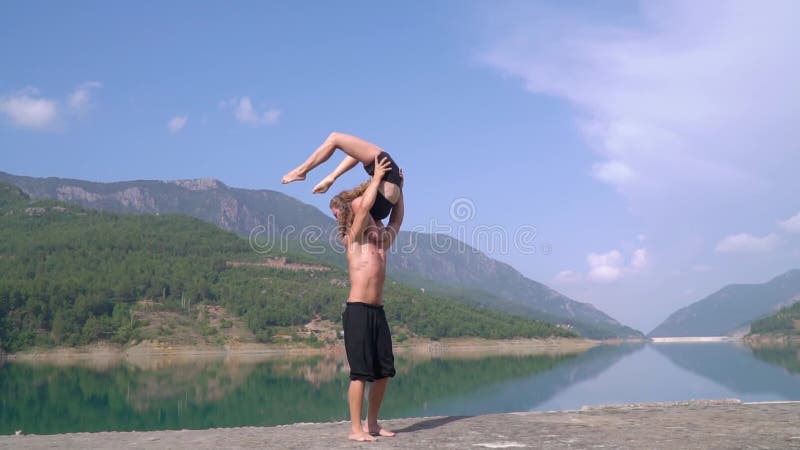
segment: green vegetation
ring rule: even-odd
[[[244,239],[194,218],[180,215],[128,215],[93,211],[54,201],[30,201],[21,191],[5,184],[0,189],[0,348],[13,352],[34,346],[81,345],[104,340],[124,344],[141,339],[142,323],[139,304],[144,300],[158,312],[183,315],[209,343],[221,343],[220,331],[226,326],[212,327],[199,306],[218,305],[242,319],[259,341],[270,342],[278,327],[299,326],[317,317],[339,323],[346,290],[347,273],[340,269],[306,271],[264,266],[229,266],[228,261],[256,261],[273,255],[256,255]],[[575,334],[546,323],[465,305],[442,295],[427,294],[388,280],[385,292],[389,321],[418,335],[432,338],[470,336],[494,338],[568,336]],[[296,262],[316,262],[307,256],[283,255]],[[175,330],[169,323],[157,329],[166,336]]]
[[[751,334],[773,334],[800,335],[800,301],[790,306],[781,309],[773,315],[754,321],[751,325]]]
[[[629,338],[639,338],[643,336],[640,332],[616,322],[604,321],[600,312],[593,321],[570,318],[546,312],[531,305],[527,305],[480,289],[460,287],[412,277],[403,277],[400,281],[413,286],[425,286],[425,292],[456,298],[460,301],[473,306],[504,312],[512,315],[533,318],[560,325],[572,330],[589,339],[611,339],[620,337]]]

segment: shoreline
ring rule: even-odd
[[[47,349],[34,349],[12,354],[3,354],[0,361],[19,362],[52,362],[57,363],[105,360],[122,362],[147,358],[199,358],[240,357],[323,356],[344,354],[344,347],[342,341],[332,345],[317,347],[301,344],[290,345],[282,344],[259,344],[251,343],[220,346],[198,345],[171,345],[150,341],[144,341],[132,346],[119,346],[108,344],[95,344],[77,347],[63,347]],[[396,353],[402,355],[428,354],[466,355],[489,352],[501,354],[561,352],[572,352],[583,351],[602,344],[620,344],[620,341],[600,341],[569,338],[492,340],[479,338],[448,338],[439,340],[413,339],[393,346]]]
[[[742,342],[752,347],[771,347],[794,346],[800,345],[800,335],[776,334],[754,334],[743,337]]]
[[[62,363],[90,361],[127,362],[149,358],[196,359],[210,358],[261,359],[288,357],[339,356],[344,354],[343,341],[337,341],[334,345],[316,346],[305,344],[275,344],[241,343],[216,346],[204,344],[192,345],[184,344],[178,345],[146,340],[131,346],[122,346],[104,343],[75,347],[38,348],[15,353],[0,353],[0,362],[43,362]],[[702,338],[620,339],[596,340],[580,338],[549,338],[489,339],[469,337],[440,339],[412,338],[402,343],[396,343],[392,346],[396,354],[407,356],[423,355],[432,356],[442,355],[467,357],[490,354],[512,355],[516,354],[565,353],[581,352],[600,345],[655,344],[720,342],[746,345],[750,347],[779,347],[800,345],[800,336],[789,336],[753,335],[740,338],[714,339]]]

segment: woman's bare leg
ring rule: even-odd
[[[342,161],[335,170],[314,187],[313,192],[318,194],[325,193],[338,177],[350,170],[360,162],[354,157],[347,155]]]
[[[333,132],[328,137],[312,154],[305,162],[285,175],[282,179],[282,183],[286,184],[295,181],[300,181],[306,179],[306,174],[316,167],[329,159],[337,148],[341,149],[342,151],[356,160],[365,164],[369,164],[374,161],[375,157],[379,155],[382,150],[376,145],[352,135],[348,135],[343,133]]]

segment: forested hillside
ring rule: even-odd
[[[184,215],[129,215],[94,211],[55,201],[32,201],[16,187],[0,183],[0,347],[11,352],[35,346],[75,345],[103,341],[125,344],[140,339],[143,323],[138,312],[144,305],[152,311],[181,315],[189,325],[199,330],[204,337],[218,332],[203,313],[206,305],[218,305],[243,320],[259,341],[269,342],[280,327],[300,326],[316,318],[338,322],[347,293],[347,274],[335,265],[317,270],[289,270],[285,266],[267,263],[277,256],[288,257],[288,261],[319,268],[318,262],[302,255],[257,254],[244,238]],[[574,336],[570,332],[546,323],[465,305],[444,296],[429,294],[389,280],[385,293],[388,317],[394,326],[424,337],[478,336],[496,338],[557,336]]]
[[[20,187],[34,199],[54,199],[74,203],[83,207],[119,213],[155,214],[180,213],[195,217],[246,237],[255,231],[261,236],[290,236],[298,239],[306,232],[306,237],[321,235],[321,240],[313,244],[322,252],[314,252],[314,256],[335,265],[344,266],[342,254],[331,249],[335,236],[335,222],[318,209],[279,192],[264,189],[254,190],[230,187],[215,179],[175,180],[171,181],[143,180],[103,183],[72,179],[23,177],[0,172],[0,180]],[[596,339],[642,337],[642,333],[623,325],[590,304],[576,301],[537,281],[527,278],[514,268],[479,251],[467,242],[457,240],[447,235],[401,231],[397,241],[398,249],[388,261],[388,275],[410,286],[443,292],[445,296],[467,303],[509,313],[560,324],[570,327],[585,337]],[[304,253],[309,250],[297,246],[295,252]]]
[[[754,321],[751,325],[751,334],[767,334],[792,335],[800,335],[800,301],[790,306],[785,307],[774,314],[764,318]]]

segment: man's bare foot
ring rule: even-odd
[[[362,442],[368,442],[377,441],[377,438],[366,432],[362,430],[359,432],[353,432],[352,430],[348,437],[349,440],[357,441]]]
[[[364,430],[366,432],[373,436],[392,437],[396,435],[396,433],[389,430],[384,429],[377,425],[371,426]]]
[[[324,179],[314,187],[312,192],[316,194],[321,194],[327,192],[327,191],[334,182],[335,180],[329,177],[327,177]]]
[[[282,184],[287,184],[296,181],[304,181],[307,176],[298,169],[300,168],[296,168],[283,176],[282,181],[281,179]]]

